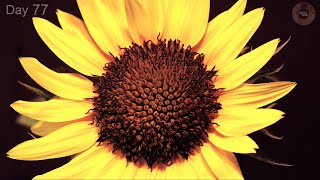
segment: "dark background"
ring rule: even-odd
[[[286,112],[286,117],[268,129],[285,137],[280,141],[269,139],[259,132],[252,135],[260,147],[260,152],[272,159],[295,165],[292,167],[279,167],[263,163],[244,155],[237,155],[241,168],[246,179],[304,179],[316,177],[317,167],[312,164],[317,155],[316,148],[317,143],[316,139],[317,121],[316,114],[319,108],[317,99],[319,79],[316,72],[320,64],[319,50],[320,34],[320,0],[306,0],[316,7],[316,18],[312,24],[305,26],[300,26],[293,21],[291,13],[293,6],[300,1],[294,0],[280,0],[276,1],[264,0],[249,0],[246,11],[261,7],[266,7],[266,13],[263,23],[248,45],[256,47],[272,39],[280,37],[285,42],[291,35],[291,40],[287,46],[268,63],[268,67],[276,67],[285,62],[284,68],[277,76],[282,80],[296,81],[299,85],[288,95],[279,101],[277,108]],[[34,86],[38,87],[24,71],[19,62],[17,57],[26,56],[35,57],[48,67],[53,68],[63,65],[58,58],[47,48],[35,31],[31,20],[34,10],[33,4],[40,3],[49,4],[44,16],[40,10],[37,15],[58,24],[55,12],[59,9],[81,17],[75,0],[63,1],[27,0],[0,0],[0,50],[1,54],[0,61],[1,94],[0,109],[1,118],[0,133],[0,165],[1,179],[30,179],[36,175],[41,174],[63,165],[69,159],[65,158],[51,160],[31,162],[12,160],[6,157],[5,153],[15,145],[32,138],[27,134],[28,130],[15,122],[17,113],[8,105],[19,99],[28,100],[36,96],[17,83],[18,80]],[[210,19],[233,5],[236,0],[213,0],[211,4]],[[9,4],[16,6],[30,7],[26,17],[15,15],[7,15],[4,8]]]

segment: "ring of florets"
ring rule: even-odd
[[[106,141],[113,146],[113,152],[118,150],[126,156],[127,161],[131,161],[136,162],[141,159],[145,160],[150,168],[157,162],[169,165],[173,163],[179,153],[186,160],[196,146],[201,146],[207,135],[208,128],[213,125],[212,120],[217,111],[221,106],[217,101],[217,90],[212,81],[217,71],[212,70],[206,70],[206,66],[202,63],[205,55],[192,51],[190,46],[186,48],[177,40],[158,40],[157,44],[150,41],[144,42],[142,46],[134,43],[130,47],[122,49],[123,53],[120,58],[114,57],[114,60],[104,67],[105,73],[99,77],[98,82],[94,83],[98,96],[94,98],[94,122],[101,128],[99,133],[100,137],[98,141],[102,142]]]

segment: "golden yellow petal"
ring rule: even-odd
[[[223,92],[219,97],[218,101],[222,103],[222,108],[258,108],[269,104],[281,98],[287,94],[296,86],[296,82],[279,81],[281,82],[276,82],[256,84],[248,84],[246,83],[235,89]]]
[[[33,125],[32,125],[30,129],[32,133],[37,135],[40,136],[45,136],[69,124],[76,122],[83,121],[88,121],[90,124],[92,121],[92,117],[91,115],[89,116],[75,120],[66,122],[49,122],[39,121]]]
[[[84,100],[80,101],[71,100],[60,98],[56,98],[47,101],[37,102],[31,102],[19,100],[11,104],[12,108],[19,113],[31,118],[43,121],[54,122],[62,122],[69,121],[89,116],[90,114],[88,111],[93,108],[92,102]]]
[[[82,40],[85,42],[86,41],[90,43],[99,50],[99,48],[92,39],[85,24],[83,20],[80,19],[73,15],[58,9],[56,13],[57,15],[58,20],[62,30],[70,35]]]
[[[222,134],[228,136],[243,136],[264,128],[273,124],[282,118],[284,114],[282,111],[274,109],[252,109],[232,108],[234,109],[228,108],[230,109],[222,109],[218,111],[218,117],[212,121],[218,124],[218,126],[214,128]]]
[[[53,132],[46,136],[39,138],[26,141],[16,146],[10,150],[7,154],[9,158],[21,160],[40,160],[57,158],[72,155],[78,153],[87,149],[95,143],[98,138],[98,128],[94,125],[90,125],[85,121],[83,122],[77,122],[63,127]]]
[[[190,155],[188,158],[188,161],[192,168],[196,174],[197,175],[197,179],[216,179],[215,172],[211,171],[211,170],[206,161],[202,156],[200,152],[194,152],[194,155]]]
[[[133,179],[133,178],[135,174],[138,169],[136,165],[133,163],[128,163],[128,164],[125,170],[123,171],[121,177],[119,178],[125,180],[129,179]]]
[[[49,48],[64,62],[68,65],[81,73],[89,76],[96,75],[100,75],[104,72],[103,67],[108,62],[106,58],[98,47],[94,43],[91,39],[83,22],[75,17],[62,11],[58,11],[58,17],[60,22],[64,29],[59,28],[50,22],[44,19],[35,17],[33,20],[34,25],[39,35]]]
[[[181,44],[185,44],[185,46],[189,46],[193,47],[200,41],[204,34],[207,27],[209,14],[210,4],[210,0],[194,0],[190,1],[186,0],[176,0],[174,1],[170,1],[167,10],[164,29],[162,39],[177,39],[181,40]]]
[[[83,18],[88,29],[90,33],[94,40],[103,51],[108,54],[111,53],[115,56],[118,56],[120,51],[119,47],[128,47],[132,42],[128,28],[125,10],[125,6],[124,1],[120,0],[98,0],[94,1],[82,0],[77,0],[78,5]]]
[[[129,29],[131,36],[136,43],[141,43],[141,44],[145,41],[152,40],[153,42],[157,42],[157,36],[162,33],[164,24],[163,7],[163,1],[157,0],[153,1],[147,0],[125,0],[125,6]]]
[[[183,179],[181,178],[182,172],[182,171],[178,164],[177,163],[173,163],[173,164],[167,167],[166,168],[166,179]],[[187,163],[186,161],[185,163]]]
[[[185,159],[185,161],[179,164],[177,164],[178,168],[182,169],[179,171],[183,173],[180,174],[180,179],[197,179],[197,173],[195,172],[190,164],[191,163],[188,163]]]
[[[218,37],[231,25],[236,21],[243,15],[246,5],[247,1],[245,0],[238,0],[230,9],[220,14],[209,22],[208,26],[203,38],[202,39],[196,47],[196,52],[200,49],[209,50],[204,48],[211,41],[213,41]],[[210,58],[205,58],[203,63],[207,64],[209,59]]]
[[[243,16],[241,18],[231,25],[225,30],[220,33],[216,33],[216,35],[207,42],[199,51],[200,52],[205,54],[205,62],[207,62],[207,69],[211,70],[215,65],[217,70],[221,70],[227,64],[235,59],[258,28],[263,18],[264,13],[264,9],[260,8],[249,12]]]
[[[208,164],[212,171],[218,179],[243,179],[243,177],[239,166],[236,158],[233,153],[226,151],[223,150],[215,146],[209,142],[210,143],[204,143],[202,147],[201,148],[201,152],[205,160]]]
[[[218,71],[217,75],[214,79],[216,88],[224,88],[225,90],[229,90],[237,87],[243,83],[247,80],[266,64],[273,55],[276,49],[280,39],[276,39],[264,44],[250,52],[242,56],[231,62]]]
[[[210,132],[208,138],[210,142],[222,149],[232,152],[239,153],[243,153],[245,154],[250,153],[254,153],[256,152],[255,147],[257,150],[258,146],[250,137],[246,136],[239,136],[233,137],[225,136],[221,134],[216,131],[215,131],[211,133]]]
[[[78,155],[69,162],[66,164],[60,167],[41,175],[34,177],[34,180],[49,179],[84,179],[91,169],[95,168],[96,164],[101,163],[101,158],[107,154],[112,152],[107,152],[104,146],[98,146],[98,143],[97,143],[93,145],[88,149],[82,153]]]
[[[151,169],[147,166],[147,162],[146,164],[144,160],[143,163],[139,162],[138,161],[136,165],[135,163],[136,168],[137,168],[135,173],[133,177],[131,178],[134,179],[139,180],[148,179],[152,179],[152,177],[156,172],[153,170],[152,172]]]
[[[27,73],[34,81],[47,90],[56,95],[64,98],[76,100],[82,100],[86,98],[91,98],[95,96],[94,91],[93,83],[85,77],[78,74],[70,73],[58,73],[51,70],[46,67],[40,63],[37,59],[29,57],[20,58],[20,62]]]
[[[120,179],[120,178],[126,167],[126,159],[113,154],[110,156],[108,156],[101,158],[100,163],[97,164],[94,169],[92,169],[85,179]]]
[[[49,134],[54,131],[63,127],[64,126],[69,124],[69,122],[46,122],[40,121],[38,122],[32,126],[31,127],[30,129],[32,133],[40,136],[44,136]]]
[[[197,175],[188,161],[183,159],[180,155],[178,155],[178,158],[171,166],[167,166],[166,169],[166,179],[179,179],[183,180],[188,179],[197,179]]]
[[[97,176],[97,179],[110,179],[112,180],[116,179],[120,179],[120,178],[125,170],[126,170],[126,166],[127,160],[124,158],[115,158],[104,168],[103,168],[101,176]]]
[[[162,180],[166,179],[166,168],[159,168],[155,169],[155,174],[152,175],[154,175],[152,179],[158,180]]]

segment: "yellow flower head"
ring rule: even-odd
[[[153,0],[97,0],[93,1],[77,0],[84,21],[64,12],[58,10],[57,14],[61,28],[42,18],[33,18],[34,25],[39,35],[47,45],[61,60],[80,73],[58,73],[47,68],[34,58],[28,57],[20,58],[21,64],[30,77],[41,86],[57,96],[47,101],[37,102],[16,101],[10,106],[19,113],[40,121],[31,127],[32,132],[42,137],[21,143],[7,153],[9,158],[24,160],[41,160],[76,155],[70,162],[54,170],[35,177],[35,179],[64,179],[68,178],[81,179],[243,179],[241,171],[233,153],[255,153],[258,145],[247,135],[275,123],[283,117],[284,113],[275,109],[261,108],[283,97],[293,89],[296,83],[283,81],[270,83],[252,84],[244,83],[266,64],[276,51],[280,39],[272,40],[243,55],[239,55],[262,21],[264,13],[263,7],[253,10],[243,15],[247,0],[240,0],[228,10],[219,15],[208,23],[210,0]]]

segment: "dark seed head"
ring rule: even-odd
[[[115,57],[113,62],[110,63],[104,68],[106,72],[100,77],[98,82],[94,84],[98,96],[94,98],[95,113],[94,120],[101,128],[99,142],[107,141],[113,145],[114,151],[119,150],[125,155],[127,160],[136,162],[141,159],[145,160],[150,168],[157,162],[169,165],[173,163],[178,152],[186,160],[196,146],[201,146],[203,140],[207,134],[208,127],[212,125],[212,114],[214,114],[222,107],[217,101],[217,90],[211,80],[216,72],[212,70],[208,71],[203,63],[204,55],[192,51],[190,47],[184,49],[178,40],[163,41],[158,39],[157,45],[150,41],[145,42],[141,47],[134,43],[128,48],[124,48],[124,52],[119,58]]]

